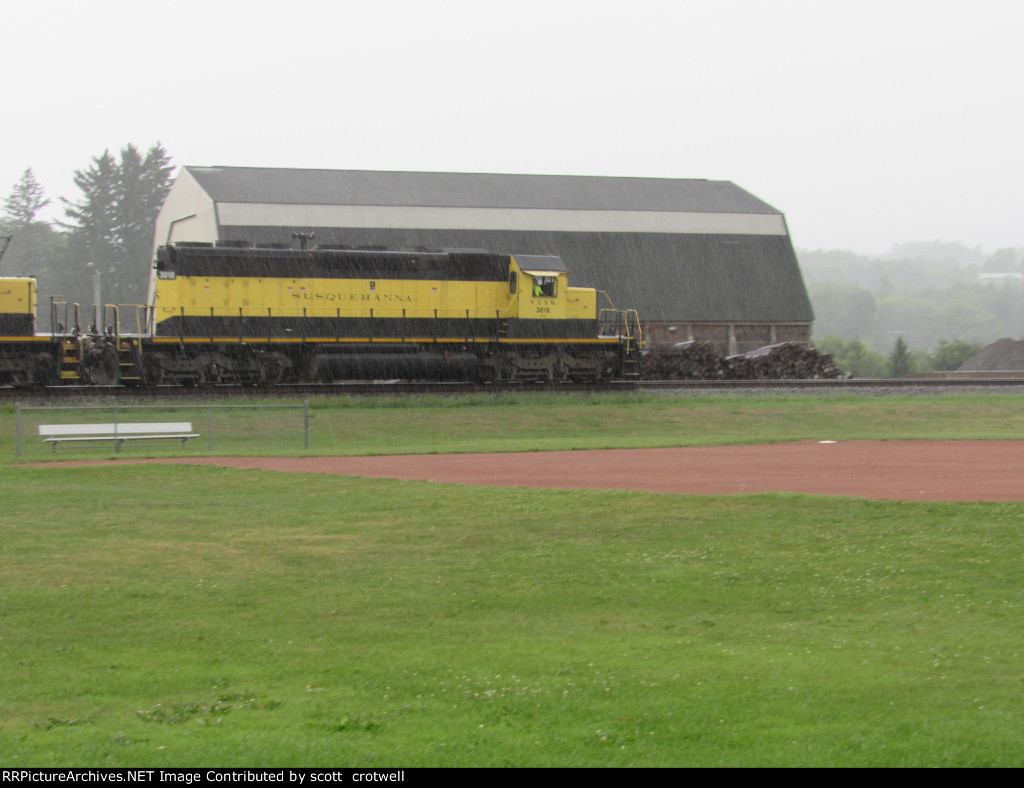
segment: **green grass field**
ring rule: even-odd
[[[172,442],[163,446],[130,446],[123,451],[124,457],[175,455],[351,455],[653,447],[742,443],[755,444],[798,440],[989,439],[1024,438],[1024,410],[1020,396],[998,395],[871,398],[855,395],[831,397],[797,396],[745,398],[723,396],[615,395],[568,396],[526,394],[448,397],[325,398],[309,402],[310,450],[304,448],[304,414],[301,402],[248,400],[233,408],[218,400],[209,408],[191,403],[156,407],[145,403],[133,409],[118,404],[119,421],[191,421],[201,438],[189,441],[184,450]],[[103,458],[116,456],[106,449],[63,446],[55,453],[39,439],[35,428],[41,423],[111,422],[114,408],[90,401],[86,410],[67,406],[55,411],[24,411],[20,420],[22,460]],[[0,407],[0,463],[15,461],[13,406]]]
[[[470,487],[180,466],[22,467],[13,455],[13,407],[1,408],[0,478],[0,766],[1018,766],[1024,737],[1021,539],[1024,504],[887,503],[793,495],[714,497]],[[1024,438],[1020,398],[988,395],[913,399],[837,398],[508,397],[453,400],[328,400],[311,402],[311,454],[515,450],[859,438]],[[301,419],[292,412],[239,411],[217,414],[214,453],[302,454]],[[113,457],[109,450],[59,450],[59,459]],[[33,433],[22,460],[50,456]],[[181,449],[124,450],[122,456],[180,453]],[[184,453],[207,454],[207,444],[194,440]],[[187,414],[204,433],[206,416]],[[24,413],[26,431],[41,419]]]

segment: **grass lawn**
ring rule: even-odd
[[[182,447],[171,441],[161,447],[132,445],[123,449],[122,456],[155,456],[171,454],[314,455],[351,455],[653,447],[742,443],[755,444],[798,440],[993,439],[1024,438],[1024,410],[1020,396],[998,394],[918,397],[813,396],[741,397],[717,396],[683,397],[659,394],[569,396],[512,394],[441,397],[319,398],[309,402],[310,449],[304,448],[304,412],[300,401],[214,401],[211,408],[186,402],[171,407],[143,403],[135,409],[117,403],[119,421],[190,421],[201,437]],[[35,427],[41,423],[111,422],[114,405],[89,400],[90,411],[67,406],[59,411],[23,411],[20,420],[22,460],[114,457],[113,451],[62,445],[56,454],[40,441]],[[14,407],[0,407],[0,464],[14,461]]]
[[[15,465],[7,407],[0,487],[0,766],[1018,766],[1024,726],[1021,644],[1023,504],[886,503],[792,495],[713,497],[469,487],[182,466],[32,468]],[[535,449],[853,437],[1023,438],[1024,423],[1018,398],[987,396],[913,399],[511,399],[505,402],[312,403],[312,453]],[[302,453],[270,450],[294,435],[274,433],[288,418],[224,414],[224,441],[237,453]],[[60,450],[60,457],[108,455]]]

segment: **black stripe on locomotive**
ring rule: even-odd
[[[355,279],[392,279],[458,281],[507,281],[509,272],[509,256],[473,251],[425,251],[421,252],[323,249],[307,250],[248,248],[231,248],[178,244],[158,249],[156,268],[159,276],[168,272],[187,277],[233,277]]]
[[[0,335],[10,337],[22,337],[33,336],[35,329],[35,317],[31,314],[14,314],[6,313],[0,315]]]
[[[276,316],[272,314],[266,317],[240,316],[236,317],[176,315],[162,320],[158,326],[158,336],[186,338],[197,337],[244,341],[295,339],[380,339],[497,340],[538,339],[565,340],[594,339],[597,335],[597,321],[585,319],[541,320],[470,318],[401,318]]]

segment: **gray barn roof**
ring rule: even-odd
[[[326,205],[356,205],[507,208],[659,211],[695,213],[777,214],[781,212],[730,182],[695,179],[676,179],[498,174],[394,172],[190,166],[185,168],[215,202]]]

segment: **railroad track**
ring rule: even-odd
[[[334,396],[399,395],[544,392],[571,393],[658,391],[673,391],[695,393],[720,392],[744,393],[789,392],[856,392],[880,394],[931,394],[969,390],[988,391],[1024,389],[1024,376],[1013,377],[866,379],[750,380],[660,381],[621,381],[598,384],[493,384],[414,382],[395,381],[259,386],[215,386],[201,387],[167,386],[132,387],[116,386],[61,386],[20,388],[0,387],[0,400],[16,401],[96,399],[194,399]]]
[[[680,381],[644,381],[635,385],[639,388],[647,390],[695,390],[804,391],[829,391],[834,392],[868,390],[889,390],[896,392],[959,390],[974,388],[985,390],[1018,387],[1024,389],[1024,376],[1010,377],[984,377],[970,378],[957,376],[949,378],[930,377],[926,378],[879,379],[734,380]]]
[[[504,384],[500,385],[469,383],[389,381],[385,382],[359,382],[326,384],[222,385],[197,387],[181,386],[67,386],[0,388],[0,398],[12,401],[100,398],[146,399],[150,398],[207,399],[238,397],[252,398],[283,397],[392,395],[490,393],[531,392],[545,391],[562,392],[632,391],[639,389],[638,383],[621,382],[604,384]]]

